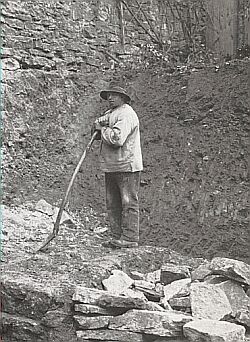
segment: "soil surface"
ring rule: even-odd
[[[141,204],[141,231],[140,244],[166,247],[187,256],[210,258],[217,256],[225,256],[250,262],[249,241],[248,174],[248,143],[250,99],[248,86],[249,74],[249,60],[244,60],[206,68],[180,69],[173,73],[163,69],[150,69],[138,72],[128,71],[119,72],[115,77],[131,89],[133,93],[133,106],[140,118],[144,166],[142,174],[140,196]],[[45,118],[37,116],[29,117],[29,132],[18,133],[18,143],[13,147],[10,136],[3,152],[9,158],[4,176],[4,192],[6,205],[18,206],[29,201],[33,203],[42,198],[54,205],[59,205],[77,161],[71,153],[76,148],[81,152],[88,141],[91,122],[85,123],[84,134],[76,144],[77,135],[72,133],[79,124],[75,117],[65,115],[60,131],[57,125],[58,117],[44,110]],[[97,166],[98,144],[96,141],[79,174],[70,198],[68,207],[77,215],[82,223],[86,222],[86,207],[90,210],[94,209],[101,227],[106,226],[103,177]],[[87,96],[84,101],[79,100],[73,107],[87,105]],[[94,111],[106,105],[98,103],[91,113],[93,121]],[[70,133],[65,144],[65,127],[70,128]],[[51,90],[48,84],[44,92],[49,96]],[[97,98],[92,96],[88,100],[94,102]],[[36,97],[34,83],[32,97]],[[45,102],[37,106],[38,112]]]
[[[250,101],[248,84],[249,72],[249,64],[234,63],[223,66],[191,71],[171,77],[164,73],[144,75],[134,83],[140,102],[137,107],[141,118],[144,156],[144,166],[142,196],[141,238],[143,243],[149,243],[170,247],[185,254],[210,258],[216,255],[222,255],[234,258],[241,258],[249,260],[249,237],[248,176],[248,142]]]
[[[132,271],[138,271],[146,273],[159,269],[164,262],[172,262],[183,265],[188,265],[191,269],[196,267],[205,260],[201,258],[187,258],[166,248],[147,246],[125,250],[113,248],[106,248],[101,245],[108,237],[107,227],[103,226],[96,213],[92,210],[85,208],[85,223],[72,213],[67,214],[67,220],[61,223],[58,236],[54,239],[41,252],[39,249],[52,231],[56,216],[52,216],[45,212],[36,209],[30,202],[17,208],[3,207],[4,211],[2,237],[2,243],[1,268],[3,277],[22,284],[28,283],[29,279],[48,288],[57,289],[62,295],[72,292],[76,285],[81,285],[103,289],[102,280],[108,277],[113,269],[121,269],[128,274]]]

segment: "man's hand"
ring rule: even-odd
[[[102,125],[96,120],[94,124],[94,130],[96,130],[100,131],[102,127]]]
[[[99,132],[95,140],[100,140],[101,138],[101,128],[105,126],[108,126],[109,124],[108,118],[107,115],[103,115],[105,116],[102,116],[95,120],[95,121],[91,129],[91,135],[93,135],[94,131],[98,131]]]
[[[107,126],[109,125],[109,121],[107,115],[106,115],[99,117],[95,122],[95,123],[99,123],[103,128],[103,126]]]

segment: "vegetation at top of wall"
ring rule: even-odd
[[[157,0],[153,1],[131,0],[117,0],[118,8],[118,14],[120,19],[121,43],[126,50],[127,32],[125,26],[129,25],[131,22],[148,38],[143,42],[136,45],[141,49],[131,56],[130,60],[132,67],[146,68],[152,65],[162,68],[168,68],[170,71],[179,66],[188,65],[201,65],[213,63],[218,63],[218,60],[228,61],[234,58],[242,58],[250,56],[246,26],[249,14],[249,2],[246,0],[241,0],[233,2],[238,4],[234,12],[228,14],[228,25],[235,25],[235,37],[231,38],[235,41],[236,50],[233,56],[228,53],[224,55],[216,53],[219,51],[211,49],[210,35],[217,31],[216,20],[220,22],[221,18],[217,19],[222,13],[213,13],[214,9],[211,5],[211,1],[197,0],[189,0],[185,1],[175,0]],[[219,38],[215,36],[212,39],[216,41]],[[231,24],[234,20],[238,22]],[[231,17],[237,17],[237,20]]]

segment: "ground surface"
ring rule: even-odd
[[[133,104],[140,118],[144,164],[141,183],[141,244],[166,247],[188,256],[195,256],[209,258],[219,255],[250,261],[248,220],[249,210],[247,205],[248,195],[248,173],[247,169],[250,96],[248,87],[249,73],[249,61],[240,61],[220,66],[214,66],[201,69],[180,70],[174,74],[162,69],[154,69],[140,72],[124,71],[124,82],[134,89]],[[28,129],[23,129],[21,124],[16,139],[7,134],[4,153],[7,167],[4,176],[4,192],[6,205],[18,206],[29,201],[33,203],[43,198],[53,205],[59,205],[64,192],[77,161],[72,153],[77,149],[81,152],[89,138],[88,134],[90,122],[80,122],[71,114],[79,107],[91,111],[91,121],[95,110],[88,104],[88,100],[94,102],[96,98],[86,97],[74,103],[71,113],[66,112],[60,118],[47,110],[46,106],[57,100],[59,95],[62,107],[67,98],[62,94],[53,94],[48,77],[43,100],[38,93],[42,86],[42,75],[34,75],[34,84],[29,89],[29,98],[34,102],[37,96],[37,105],[32,116],[28,116],[27,100],[21,99],[17,113],[22,113]],[[105,210],[103,184],[103,175],[99,172],[97,160],[98,146],[96,142],[78,177],[69,201],[69,208],[77,213],[84,224],[86,217],[85,206],[96,211],[101,227],[106,226],[103,214]],[[80,138],[72,133],[78,126],[86,132]],[[82,78],[71,81],[77,85],[73,90],[81,89]],[[7,109],[11,107],[14,98],[8,97],[6,101]],[[7,133],[11,131],[11,118],[7,118],[8,122]]]
[[[79,217],[70,216],[72,221],[61,224],[58,236],[42,251],[37,251],[52,231],[55,218],[35,209],[36,208],[29,203],[18,208],[12,208],[4,207],[2,239],[2,247],[1,263],[3,276],[24,284],[30,279],[48,288],[54,288],[63,294],[71,291],[77,285],[102,288],[101,281],[109,276],[112,269],[122,269],[129,274],[129,272],[135,270],[146,273],[159,269],[164,262],[173,262],[188,265],[193,268],[198,266],[204,259],[198,258],[194,259],[186,258],[166,248],[146,246],[126,250],[106,248],[102,247],[102,243],[107,237],[106,227],[102,226],[94,211],[85,210],[85,222],[79,221]]]

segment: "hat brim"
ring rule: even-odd
[[[100,92],[100,97],[105,100],[107,100],[107,97],[108,93],[115,93],[120,95],[125,98],[127,103],[131,101],[131,100],[130,96],[121,92],[112,90],[104,90]]]

